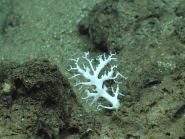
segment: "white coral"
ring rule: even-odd
[[[93,64],[92,66],[93,59],[88,59],[89,52],[85,52],[85,56],[81,57],[87,61],[90,67],[90,68],[83,63],[83,70],[78,64],[79,58],[75,59],[70,59],[76,62],[75,63],[76,67],[72,67],[70,64],[70,68],[69,71],[73,70],[77,70],[78,72],[78,74],[73,74],[75,75],[70,78],[73,78],[77,76],[82,75],[87,79],[91,80],[87,82],[79,82],[74,86],[81,85],[80,89],[85,85],[93,85],[96,87],[93,91],[95,92],[91,92],[88,90],[86,90],[87,94],[87,96],[81,99],[87,99],[91,97],[94,97],[93,101],[91,102],[90,106],[96,102],[99,97],[103,97],[104,98],[111,103],[111,106],[104,106],[101,104],[98,105],[97,110],[100,106],[101,107],[109,109],[118,109],[120,105],[118,98],[118,94],[122,95],[124,94],[119,93],[119,83],[121,82],[116,82],[115,79],[119,76],[120,76],[125,79],[127,79],[128,78],[117,72],[114,77],[114,69],[117,68],[117,65],[115,65],[111,66],[110,71],[106,72],[99,78],[98,77],[102,69],[112,60],[117,61],[117,58],[113,58],[113,56],[116,54],[111,54],[106,58],[105,54],[103,55],[101,55],[96,58],[99,62],[98,66],[94,69]],[[114,80],[117,85],[117,87],[115,91],[112,86],[112,91],[114,95],[115,96],[111,96],[107,91],[108,91],[107,87],[103,84],[105,80],[110,80],[110,79]],[[93,74],[91,74],[90,75],[91,69]]]

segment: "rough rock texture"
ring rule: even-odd
[[[34,60],[23,64],[12,63],[10,64],[1,64],[0,67],[0,85],[2,88],[0,91],[0,104],[1,116],[0,121],[1,127],[4,127],[4,131],[1,135],[1,137],[15,135],[15,138],[34,138],[51,139],[55,139],[61,137],[63,138],[77,133],[79,138],[87,134],[95,128],[95,124],[96,122],[94,118],[83,110],[81,105],[77,103],[76,97],[71,86],[69,84],[66,78],[59,71],[57,66],[53,65],[47,60]]]
[[[103,2],[97,3],[87,17],[84,18],[79,24],[79,30],[82,35],[87,35],[92,41],[96,48],[97,48],[104,52],[118,52],[122,49],[126,47],[133,47],[151,45],[151,47],[155,47],[159,42],[163,41],[164,37],[169,37],[170,33],[171,34],[178,37],[184,44],[184,18],[182,18],[184,15],[184,4],[180,4],[176,10],[172,11],[173,7],[175,10],[175,8],[172,2],[168,2],[164,1],[162,2],[157,0],[153,1],[146,0],[141,2],[139,1],[132,1],[110,0],[104,0]],[[183,19],[176,23],[174,33],[173,32],[173,27],[167,25],[173,22],[172,16],[175,15],[181,19]],[[166,29],[170,31],[166,32]]]

